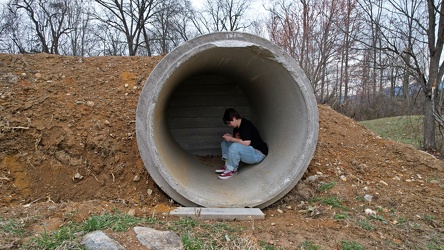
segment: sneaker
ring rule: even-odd
[[[228,179],[236,175],[239,172],[236,170],[234,171],[228,171],[221,173],[218,177],[223,180]]]
[[[224,166],[220,168],[215,170],[216,173],[225,173],[223,172],[227,171],[226,167]]]

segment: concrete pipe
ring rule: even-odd
[[[138,146],[144,165],[158,186],[175,201],[185,206],[224,207],[267,207],[281,198],[295,186],[306,170],[313,156],[316,146],[319,126],[317,104],[310,82],[295,61],[286,53],[269,41],[251,34],[232,32],[222,32],[201,36],[191,40],[176,48],[162,59],[147,79],[140,96],[136,114],[136,129]],[[222,119],[223,111],[229,107],[235,108],[245,117],[253,121],[269,146],[269,154],[261,163],[253,165],[240,165],[238,175],[226,180],[219,180],[214,170],[222,166],[222,161],[217,162],[216,166],[209,166],[203,158],[213,156],[219,160],[220,150],[221,134],[232,130],[223,124]]]

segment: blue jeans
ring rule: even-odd
[[[255,164],[261,162],[266,156],[260,151],[256,149],[251,146],[246,146],[239,143],[228,142],[223,140],[221,144],[222,154],[222,159],[227,161],[225,167],[230,171],[236,171],[239,166],[240,161],[249,164]]]

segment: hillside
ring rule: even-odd
[[[27,229],[36,233],[59,227],[67,213],[75,211],[76,220],[81,221],[91,215],[118,208],[125,212],[134,208],[138,217],[167,211],[171,206],[177,206],[155,184],[144,167],[138,152],[135,135],[135,113],[140,91],[150,73],[161,57],[103,57],[87,58],[67,57],[43,54],[27,55],[10,55],[0,54],[0,212],[2,217],[24,217],[37,213],[43,218]],[[337,249],[341,241],[354,241],[369,249],[425,249],[429,246],[444,246],[444,163],[433,156],[409,146],[382,139],[354,121],[323,105],[319,105],[320,131],[316,153],[304,177],[292,191],[278,202],[264,210],[267,219],[254,222],[254,228],[245,232],[256,240],[287,249],[292,249],[309,240],[324,249]],[[0,250],[12,243],[0,235]],[[342,205],[338,207],[326,200],[333,197]],[[251,222],[231,222],[249,228]],[[365,209],[370,209],[377,214],[370,215],[365,213]],[[363,223],[371,224],[371,228],[364,227]],[[372,195],[371,201],[363,199]],[[345,215],[338,219],[337,214]]]

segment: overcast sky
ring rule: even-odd
[[[251,3],[250,8],[251,8],[255,10],[254,12],[252,11],[256,15],[258,15],[266,12],[263,6],[264,4],[269,2],[269,0],[250,0]],[[198,8],[196,9],[203,7],[203,5],[206,0],[191,0],[193,7]]]

